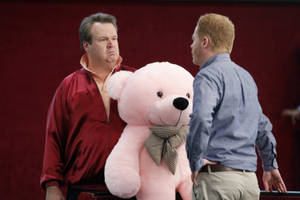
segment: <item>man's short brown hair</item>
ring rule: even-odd
[[[213,13],[209,13],[201,16],[200,17],[197,24],[197,33],[200,39],[201,37],[207,36],[210,38],[213,51],[217,52],[218,53],[231,53],[235,36],[235,31],[234,26],[232,22],[228,17],[218,14]]]

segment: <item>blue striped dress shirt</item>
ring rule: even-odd
[[[201,67],[195,78],[193,86],[194,91],[193,110],[190,123],[190,130],[187,139],[186,146],[187,154],[192,172],[199,171],[203,164],[203,158],[217,162],[221,165],[237,169],[256,171],[257,167],[257,157],[255,148],[257,148],[263,163],[263,170],[268,171],[278,167],[276,160],[276,141],[271,131],[272,125],[269,120],[263,113],[258,100],[257,87],[252,77],[247,71],[231,61],[229,54],[222,53],[216,55],[205,62]]]

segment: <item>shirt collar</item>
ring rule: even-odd
[[[202,69],[206,67],[212,63],[213,62],[219,60],[230,60],[230,54],[226,53],[220,53],[218,54],[217,54],[208,59],[201,67],[200,69]]]
[[[95,72],[88,68],[89,62],[87,54],[86,53],[81,57],[80,62],[81,66],[86,70],[90,72],[95,76],[99,78],[99,77]],[[112,72],[117,69],[121,67],[120,66],[122,62],[122,58],[120,55],[116,63],[116,65],[112,68],[111,72]]]

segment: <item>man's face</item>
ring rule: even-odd
[[[196,27],[192,36],[192,39],[193,41],[190,47],[191,47],[191,51],[193,59],[193,63],[196,65],[200,66],[202,57],[201,50],[201,43],[199,37],[197,33],[197,27]]]
[[[116,29],[111,23],[103,23],[97,22],[92,25],[90,32],[92,37],[92,42],[91,44],[85,43],[85,49],[90,58],[97,62],[98,63],[102,63],[115,64],[118,58],[119,58],[119,54],[118,37]]]

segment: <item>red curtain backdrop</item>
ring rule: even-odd
[[[1,133],[0,146],[0,194],[5,199],[19,199],[28,200],[44,198],[44,192],[38,187],[42,164],[44,137],[47,110],[52,97],[58,85],[66,75],[80,68],[79,61],[82,54],[79,43],[78,34],[78,28],[83,17],[99,11],[113,14],[117,17],[119,28],[119,41],[121,54],[125,64],[139,68],[150,62],[159,61],[167,61],[181,65],[195,75],[199,69],[192,64],[190,48],[192,34],[198,18],[203,13],[214,12],[229,16],[235,24],[236,32],[236,39],[231,57],[234,61],[242,66],[252,74],[259,88],[259,98],[265,113],[273,123],[274,128],[273,132],[278,142],[278,159],[280,170],[289,190],[300,190],[300,162],[299,158],[300,148],[300,125],[293,125],[287,120],[280,117],[282,109],[296,107],[300,102],[300,28],[299,24],[300,14],[300,4],[242,3],[168,3],[164,2],[148,3],[113,3],[89,2],[63,3],[50,1],[45,3],[39,2],[0,2],[0,32],[1,36],[0,45],[1,66],[0,79]],[[261,167],[259,163],[258,176],[261,180]]]

